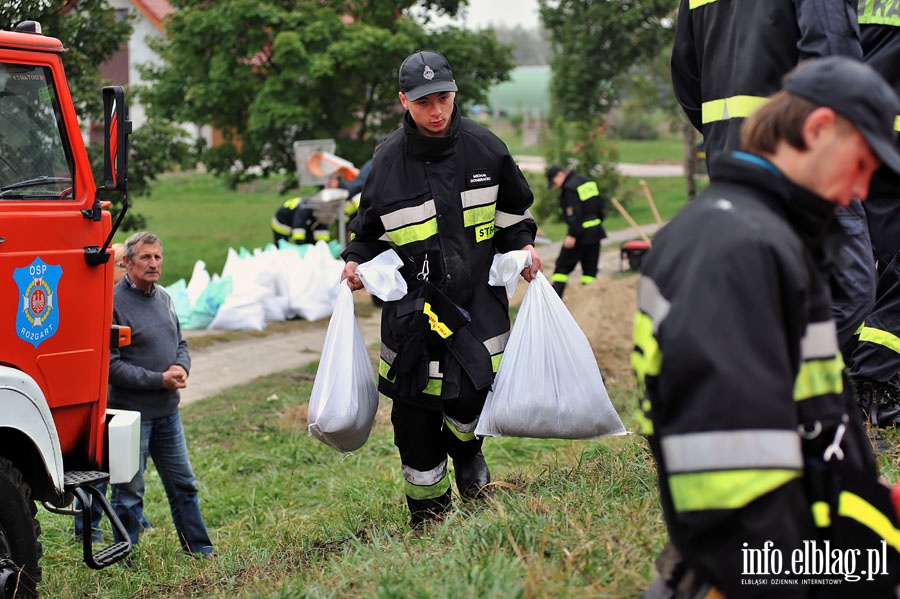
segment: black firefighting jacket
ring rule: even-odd
[[[693,125],[704,134],[707,157],[711,159],[724,150],[740,149],[740,122],[768,97],[780,89],[782,77],[803,59],[837,54],[861,58],[855,5],[845,0],[681,0],[671,61],[672,78],[676,97]]]
[[[602,221],[605,216],[605,207],[596,182],[586,177],[570,172],[565,179],[561,188],[560,203],[563,216],[567,225],[567,234],[575,238],[579,244],[589,244],[599,242],[606,237],[606,233],[602,225]]]
[[[382,309],[382,346],[378,390],[395,400],[420,401],[420,392],[428,397],[448,399],[458,397],[461,371],[465,371],[477,389],[490,385],[509,335],[508,301],[504,287],[488,286],[489,271],[495,253],[519,250],[533,242],[537,226],[528,211],[534,196],[503,142],[488,130],[460,115],[454,107],[449,134],[439,139],[422,135],[407,112],[402,129],[394,132],[379,148],[364,187],[357,216],[350,225],[351,240],[342,255],[345,261],[365,262],[391,247],[395,249],[405,264],[401,271],[410,289],[405,299],[385,303]],[[418,356],[427,369],[427,379],[410,389],[395,366],[399,353],[405,353],[403,372],[410,372],[407,364]],[[418,368],[408,375],[418,378],[423,370]]]
[[[722,156],[720,177],[656,236],[639,281],[633,365],[645,392],[639,415],[657,464],[662,505],[670,537],[691,569],[732,598],[754,596],[807,597],[833,596],[880,597],[895,583],[900,572],[897,520],[887,488],[878,483],[873,454],[842,368],[827,278],[844,233],[834,224],[834,204],[788,181],[772,164],[747,153]],[[888,574],[842,586],[789,587],[749,586],[741,582],[760,571],[747,572],[749,550],[762,550],[770,541],[787,563],[796,551],[815,545],[865,550],[881,548],[881,540],[887,538]]]

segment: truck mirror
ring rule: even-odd
[[[128,117],[123,86],[109,86],[103,88],[104,114],[104,187],[108,190],[127,191],[128,136],[132,129],[132,124]]]

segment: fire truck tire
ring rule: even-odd
[[[0,588],[0,597],[9,597],[17,599],[37,597],[37,583],[41,578],[41,568],[39,562],[42,555],[42,545],[38,540],[41,530],[40,525],[36,518],[36,506],[31,497],[31,491],[18,469],[6,459],[0,457],[0,573],[6,573],[5,588]],[[14,567],[9,564],[10,560],[15,563]]]

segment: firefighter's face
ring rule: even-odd
[[[830,122],[826,121],[821,127],[805,132],[809,153],[808,167],[805,172],[805,181],[797,181],[827,199],[841,206],[847,206],[853,198],[865,199],[868,193],[870,179],[881,163],[857,129],[840,116]]]
[[[443,137],[447,135],[450,126],[456,92],[437,92],[420,98],[414,101],[408,100],[404,94],[400,92],[400,100],[403,107],[409,111],[420,132],[424,135],[432,137]]]
[[[146,243],[136,244],[133,260],[125,256],[124,260],[128,276],[132,283],[144,290],[149,291],[154,283],[157,283],[160,277],[163,258],[162,248],[159,243],[150,244]]]

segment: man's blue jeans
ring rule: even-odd
[[[212,554],[213,547],[200,512],[197,483],[190,462],[180,414],[176,411],[173,415],[141,421],[141,446],[139,471],[129,483],[112,485],[111,504],[125,528],[132,543],[136,545],[141,527],[142,506],[145,489],[144,474],[146,469],[148,456],[152,459],[161,479],[167,495],[175,527],[183,550],[197,554]]]

